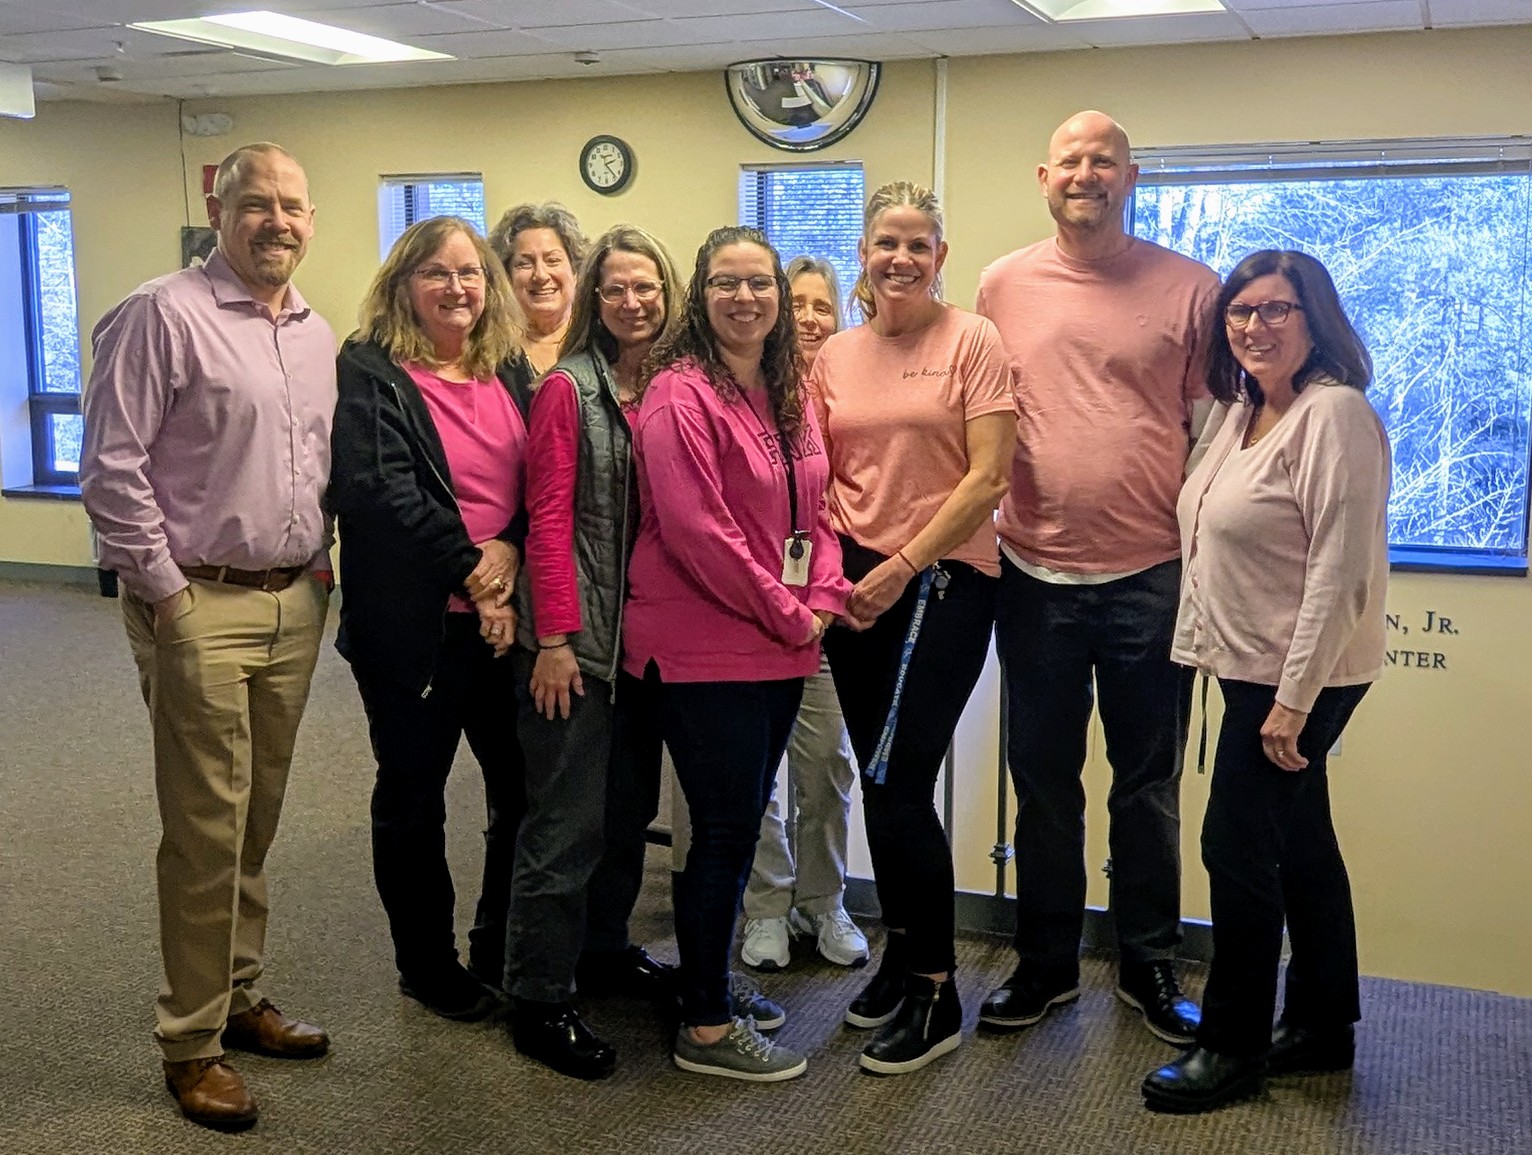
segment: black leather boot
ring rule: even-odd
[[[1180,1114],[1202,1113],[1258,1093],[1262,1088],[1265,1065],[1264,1056],[1244,1058],[1220,1054],[1198,1046],[1145,1077],[1141,1088],[1146,1107],[1152,1111]]]
[[[923,975],[907,975],[904,998],[895,1017],[882,1028],[861,1054],[859,1061],[862,1068],[878,1074],[902,1074],[918,1070],[961,1044],[962,1009],[952,976],[940,983]]]
[[[901,933],[891,933],[886,936],[885,945],[878,970],[850,1005],[844,1020],[850,1026],[865,1029],[880,1027],[893,1019],[904,997],[907,968],[906,963],[907,954],[905,936]]]
[[[521,1053],[565,1075],[586,1080],[602,1079],[613,1071],[617,1055],[611,1046],[591,1032],[572,1006],[566,1003],[552,1004],[517,999],[510,1027],[515,1047]]]

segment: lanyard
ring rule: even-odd
[[[799,529],[798,512],[798,497],[794,459],[788,439],[779,430],[775,435],[783,460],[788,492],[792,541],[790,556],[795,560],[801,559],[803,552],[802,539],[808,536],[807,531]],[[772,433],[746,393],[741,389],[741,397],[765,436],[770,438]]]
[[[872,758],[864,772],[865,777],[877,785],[884,785],[906,678],[927,609],[936,575],[936,567],[932,566],[922,573],[918,596],[904,640],[891,702],[880,737]]]

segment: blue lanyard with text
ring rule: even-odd
[[[922,572],[918,596],[905,637],[892,698],[887,717],[872,759],[864,771],[865,776],[876,785],[884,784],[906,678],[921,627],[929,602],[937,571],[934,565]]]

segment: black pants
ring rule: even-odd
[[[629,921],[643,882],[648,829],[658,814],[662,763],[662,739],[657,675],[645,681],[620,671],[617,678],[605,796],[604,848],[587,890],[585,950],[591,954],[622,951],[629,946]]]
[[[1363,685],[1322,689],[1297,743],[1309,766],[1298,772],[1285,771],[1264,757],[1259,732],[1275,701],[1275,687],[1220,679],[1225,706],[1202,836],[1202,857],[1209,874],[1214,949],[1197,1042],[1211,1051],[1241,1057],[1260,1056],[1270,1045],[1284,917],[1291,945],[1283,1019],[1302,1027],[1340,1027],[1360,1019],[1356,934],[1349,880],[1331,821],[1326,756],[1369,687]]]
[[[692,838],[685,866],[674,881],[674,917],[680,961],[682,1022],[693,1026],[720,1025],[730,1021],[729,972],[734,933],[765,810],[800,703],[804,678],[757,682],[659,683],[664,742],[670,751],[688,809]]]
[[[1116,581],[1089,586],[1040,582],[1003,558],[996,636],[1008,692],[1008,759],[1018,803],[1015,831],[1018,920],[1014,944],[1023,968],[1059,982],[1076,981],[1086,893],[1084,768],[1094,680],[1113,780],[1108,797],[1111,901],[1122,962],[1128,965],[1173,958],[1180,940],[1179,787],[1192,680],[1192,672],[1169,661],[1180,583],[1180,561],[1171,561]]]
[[[827,634],[826,648],[852,747],[864,772],[861,781],[866,831],[883,921],[888,927],[905,930],[911,972],[929,975],[955,969],[954,876],[950,846],[934,803],[934,788],[958,722],[982,670],[994,621],[997,580],[961,562],[942,562],[950,580],[943,596],[931,595],[907,674],[883,784],[874,783],[866,775],[887,719],[904,642],[918,596],[920,579],[912,579],[900,599],[864,633],[837,626]],[[877,559],[848,539],[843,539],[848,578],[860,579]]]
[[[390,680],[356,671],[358,687],[368,718],[370,739],[378,767],[371,805],[373,858],[376,884],[389,920],[398,971],[407,978],[426,977],[454,963],[457,957],[453,924],[455,898],[445,850],[445,787],[461,737],[465,736],[483,774],[488,812],[483,877],[469,952],[477,970],[481,951],[498,960],[503,947],[517,831],[525,808],[525,771],[520,745],[507,716],[515,700],[515,675],[509,658],[495,659],[490,647],[479,637],[477,615],[450,613],[430,693],[425,697]]]
[[[504,990],[519,999],[548,1003],[563,1003],[573,995],[575,967],[585,938],[587,886],[603,852],[603,824],[613,716],[612,686],[596,677],[584,676],[584,695],[570,694],[570,717],[549,719],[537,711],[529,686],[535,662],[534,654],[519,648],[513,652],[519,703],[516,728],[526,760],[526,811],[518,833],[506,931]]]

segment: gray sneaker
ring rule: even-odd
[[[678,1030],[672,1059],[677,1067],[690,1072],[756,1082],[776,1082],[795,1078],[807,1070],[806,1058],[766,1038],[749,1019],[735,1018],[727,1035],[717,1043],[706,1045],[693,1041],[685,1025]]]

